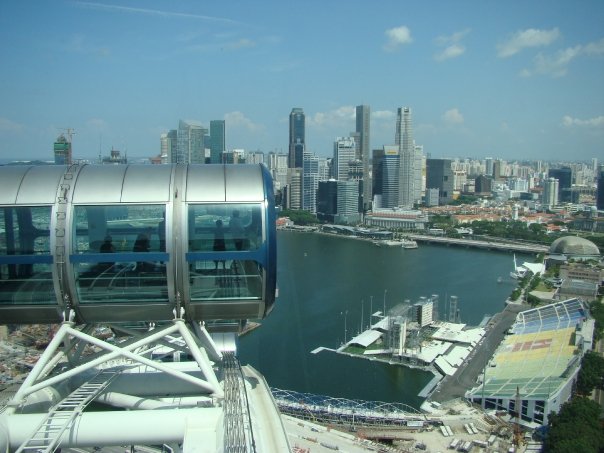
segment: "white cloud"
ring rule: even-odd
[[[247,118],[242,112],[238,111],[235,111],[224,114],[224,119],[226,123],[227,128],[242,129],[247,129],[248,131],[255,132],[261,131],[264,127],[262,125],[254,123],[251,119]]]
[[[405,26],[400,26],[390,29],[386,30],[385,33],[388,39],[383,48],[387,51],[393,51],[397,50],[399,46],[409,44],[414,41],[411,36],[411,32],[409,28]]]
[[[395,118],[396,117],[396,113],[392,111],[384,110],[380,110],[382,111],[375,111],[371,113],[371,118],[375,120],[391,120]]]
[[[444,49],[433,57],[438,61],[443,61],[449,59],[458,57],[464,53],[465,53],[466,48],[461,42],[462,38],[470,32],[470,29],[465,29],[448,36],[439,36],[436,40],[437,45],[444,46]]]
[[[464,118],[457,108],[453,108],[445,112],[443,116],[443,119],[447,125],[454,125],[461,124],[464,122]]]
[[[598,128],[604,127],[604,116],[600,116],[584,120],[576,118],[572,118],[571,116],[565,115],[562,120],[562,125],[569,128],[573,127],[577,127]]]
[[[325,112],[316,112],[315,114],[307,116],[306,119],[309,126],[313,126],[318,128],[327,127],[341,127],[350,126],[354,121],[356,117],[356,109],[352,106],[341,106],[339,108]]]
[[[498,56],[501,58],[506,58],[514,55],[524,49],[532,47],[541,47],[546,46],[554,42],[560,35],[558,28],[547,30],[530,29],[519,31],[514,34],[506,41],[498,45]]]
[[[24,126],[7,118],[0,117],[0,132],[2,133],[6,132],[11,133],[16,133],[21,132],[24,128]]]
[[[584,45],[579,45],[560,50],[553,55],[547,55],[540,53],[534,57],[533,68],[529,69],[523,69],[520,74],[526,77],[538,74],[548,74],[554,77],[561,77],[567,74],[569,64],[575,59],[582,56],[598,56],[604,54],[604,39]]]
[[[465,47],[460,44],[452,44],[439,53],[434,56],[437,61],[443,61],[448,59],[455,58],[465,53]]]

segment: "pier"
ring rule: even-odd
[[[452,245],[464,247],[471,247],[497,251],[523,253],[544,253],[548,251],[549,247],[545,245],[514,242],[498,242],[487,240],[479,240],[460,238],[453,238],[441,236],[411,234],[407,237],[418,242],[437,244]]]

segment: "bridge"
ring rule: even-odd
[[[514,242],[503,242],[487,240],[478,240],[462,238],[453,238],[441,236],[425,235],[421,235],[413,234],[408,237],[418,242],[459,246],[464,247],[471,247],[497,251],[535,254],[540,253],[545,253],[549,250],[549,246],[538,244]]]
[[[401,403],[391,403],[375,401],[356,400],[304,393],[294,391],[271,388],[271,392],[281,413],[301,419],[307,420],[326,425],[334,424],[356,426],[390,426],[416,428],[421,427],[430,422],[427,415],[408,405]]]

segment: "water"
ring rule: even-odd
[[[382,311],[385,299],[387,309],[407,298],[414,302],[422,296],[440,295],[439,309],[441,318],[445,315],[445,297],[456,295],[462,322],[477,326],[486,314],[493,314],[504,309],[504,301],[516,285],[508,275],[513,266],[512,254],[454,247],[420,244],[418,249],[403,249],[399,247],[378,247],[370,242],[318,234],[279,231],[278,236],[278,278],[279,296],[273,313],[262,322],[262,326],[241,338],[238,353],[242,364],[251,364],[263,374],[271,387],[347,398],[399,402],[418,407],[423,401],[416,396],[433,377],[432,373],[339,355],[332,352],[311,353],[316,347],[325,346],[334,349],[344,341],[345,335],[348,340],[369,322],[370,309]],[[498,277],[504,278],[502,283],[497,282]]]

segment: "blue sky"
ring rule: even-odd
[[[64,128],[74,128],[74,158],[89,158],[108,153],[112,146],[134,156],[158,155],[160,133],[177,127],[179,118],[197,120],[208,126],[211,119],[227,120],[227,148],[287,152],[289,113],[294,106],[304,108],[307,120],[307,148],[322,156],[331,155],[334,138],[354,131],[354,105],[370,104],[372,112],[371,147],[393,144],[397,107],[412,107],[415,141],[434,157],[499,157],[509,159],[587,160],[596,157],[604,161],[604,1],[361,1],[357,0],[253,1],[31,1],[3,0],[0,7],[0,158],[52,158],[52,144]]]

